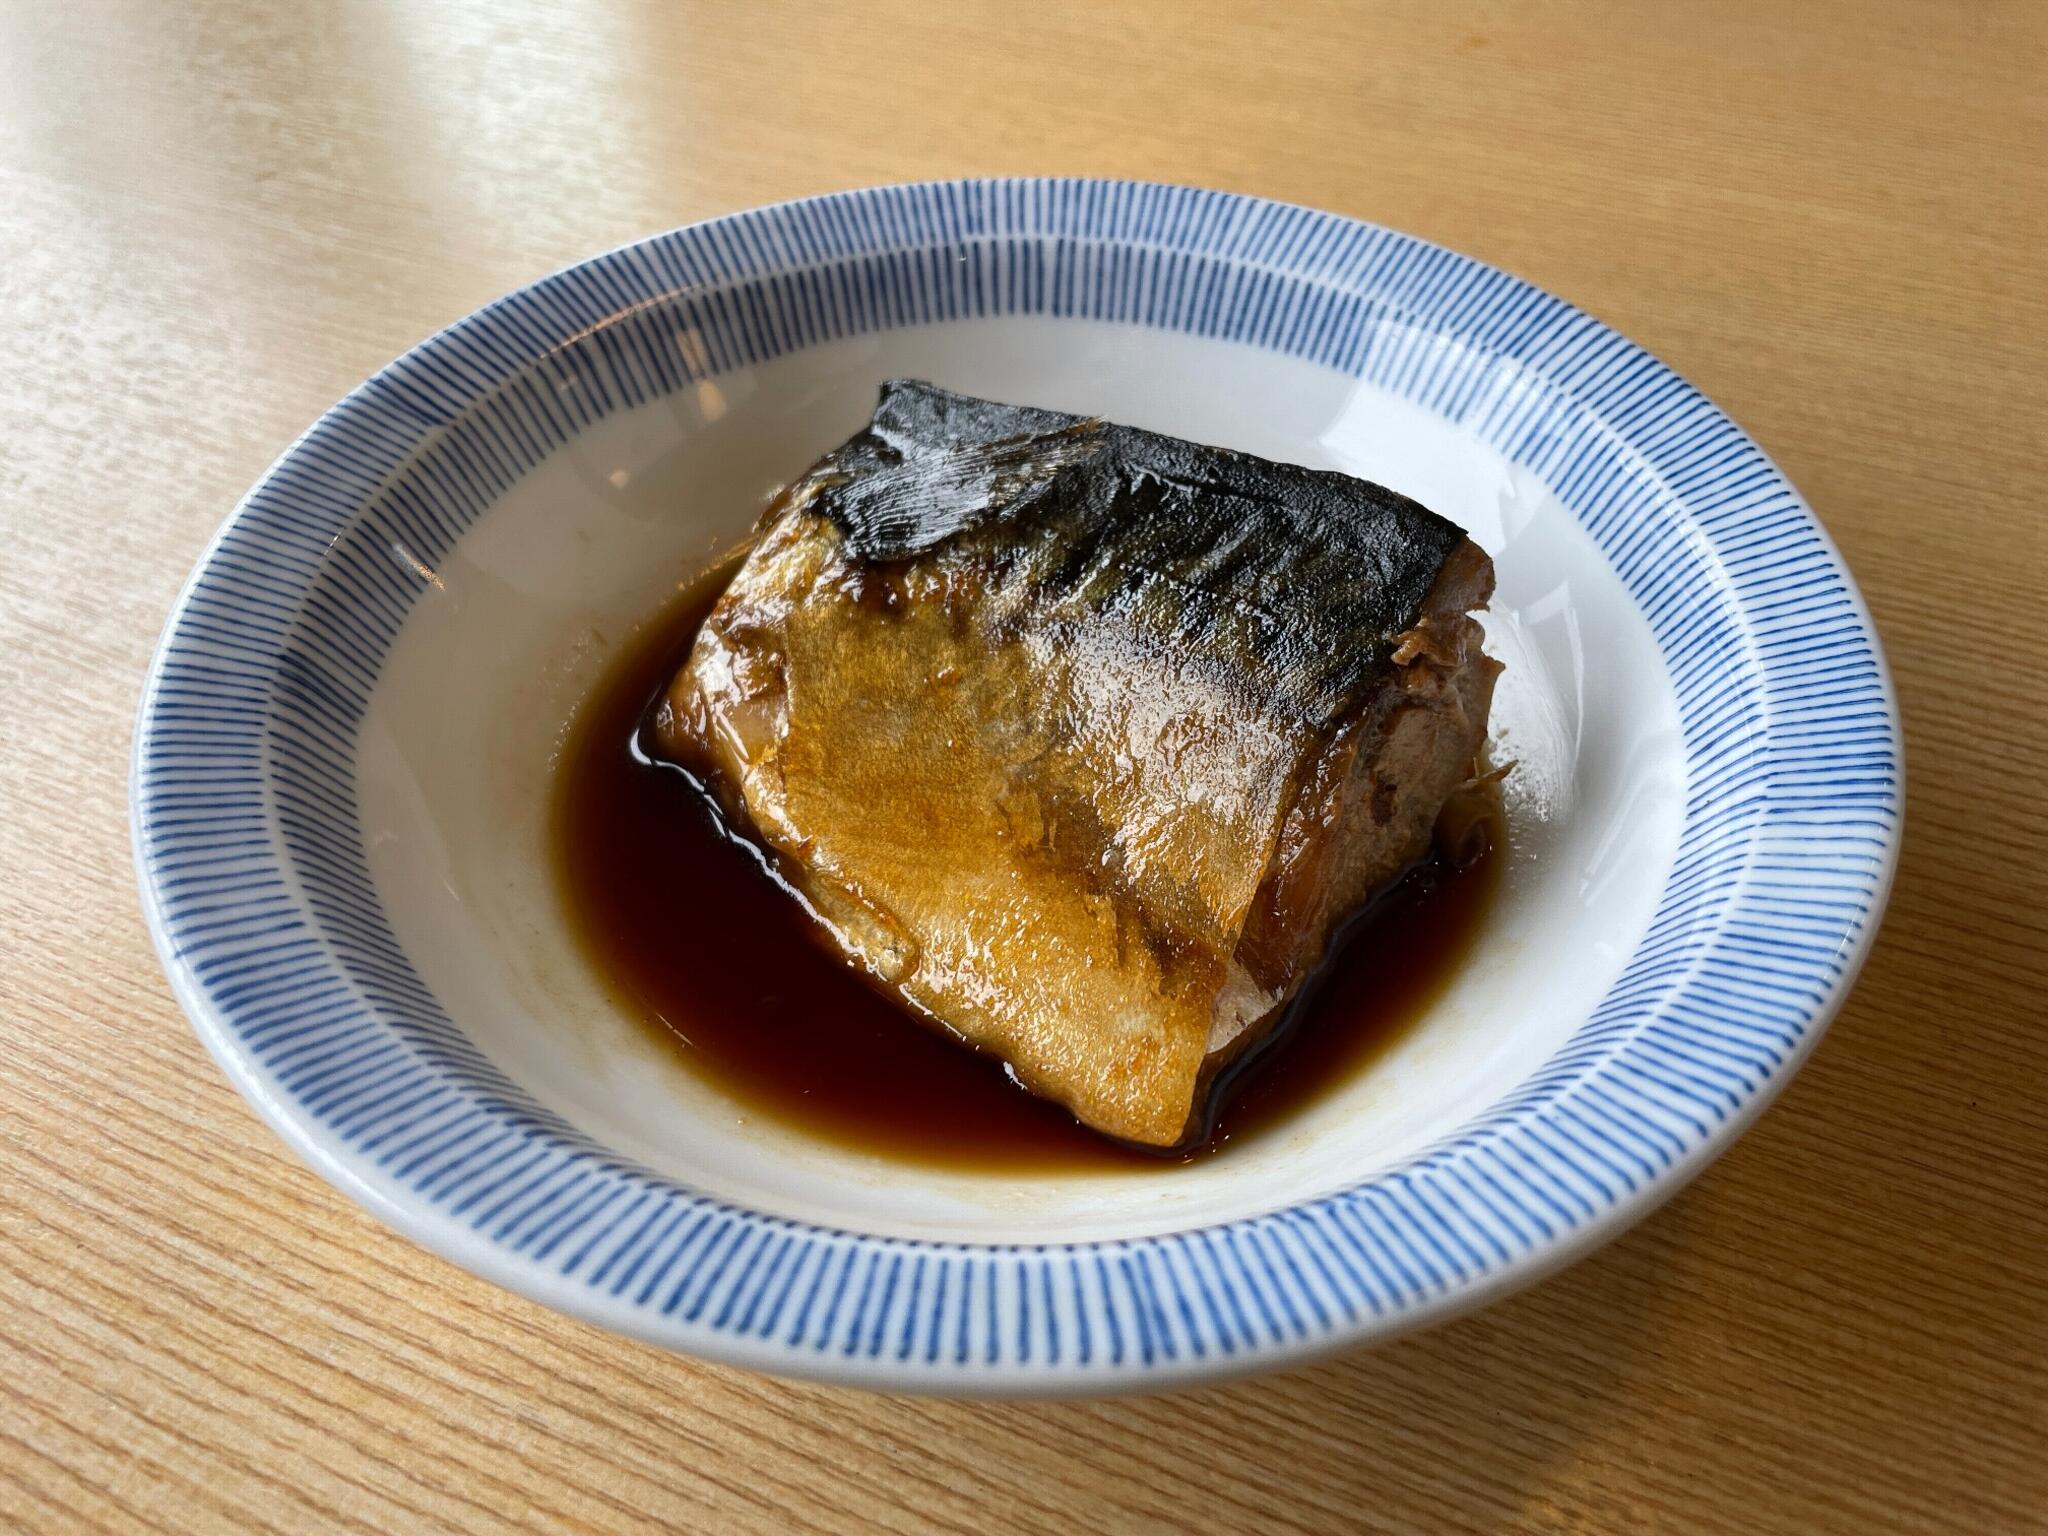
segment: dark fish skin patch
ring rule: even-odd
[[[1003,590],[1001,607],[1028,608],[1036,621],[1114,622],[1127,640],[1180,658],[1314,730],[1326,729],[1348,715],[1389,666],[1395,637],[1414,623],[1445,560],[1465,536],[1457,526],[1395,491],[1341,474],[1292,466],[1081,416],[985,401],[916,380],[886,382],[870,425],[812,469],[810,509],[837,526],[843,558],[856,568],[935,558],[966,565]]]

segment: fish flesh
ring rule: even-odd
[[[1496,672],[1471,613],[1491,597],[1492,562],[1455,524],[1383,486],[1074,415],[971,398],[920,381],[889,382],[868,425],[777,496],[651,719],[654,752],[702,776],[734,829],[761,846],[838,953],[907,1010],[1003,1061],[1016,1081],[1110,1137],[1166,1151],[1203,1139],[1218,1077],[1273,1029],[1342,921],[1424,855],[1445,802],[1475,777]]]
[[[1475,775],[1495,673],[1471,613],[1491,596],[1492,563],[1454,524],[1381,486],[1072,415],[978,400],[912,380],[886,384],[871,422],[778,496],[653,717],[655,750],[703,776],[735,829],[762,846],[838,952],[909,1011],[1002,1060],[1016,1080],[1109,1136],[1168,1151],[1201,1139],[1218,1076],[1273,1029],[1342,920],[1425,853],[1442,807]]]

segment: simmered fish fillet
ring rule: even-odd
[[[765,845],[837,950],[907,1008],[1004,1060],[1018,1081],[1110,1136],[1169,1150],[1205,1133],[1216,1073],[1267,1032],[1323,953],[1334,925],[1422,855],[1446,798],[1474,774],[1496,670],[1468,613],[1491,596],[1491,561],[1450,522],[1380,486],[1052,411],[1005,406],[901,380],[885,386],[871,423],[780,495],[655,715],[658,749],[705,775],[737,829]]]

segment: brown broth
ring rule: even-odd
[[[748,1110],[866,1153],[950,1168],[1042,1171],[1173,1166],[1264,1135],[1356,1075],[1426,1012],[1462,963],[1498,880],[1497,852],[1461,872],[1426,863],[1351,924],[1271,1047],[1233,1074],[1221,1093],[1212,1141],[1188,1158],[1161,1158],[1104,1139],[1013,1083],[999,1062],[915,1021],[865,983],[812,936],[806,917],[754,848],[727,835],[705,792],[679,770],[649,761],[636,735],[649,704],[678,668],[723,581],[724,572],[686,591],[627,641],[570,726],[557,769],[550,833],[557,880],[576,937],[615,1001],[693,1070]]]

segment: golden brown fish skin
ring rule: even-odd
[[[1020,1081],[1108,1135],[1167,1150],[1203,1132],[1214,1075],[1270,1027],[1342,916],[1425,850],[1436,803],[1473,768],[1493,673],[1463,608],[1483,603],[1492,578],[1484,555],[1441,519],[1372,486],[1340,509],[1364,559],[1415,594],[1407,603],[1352,583],[1320,626],[1350,624],[1351,653],[1332,662],[1273,620],[1277,592],[1313,570],[1214,514],[1271,519],[1273,540],[1300,538],[1273,490],[1309,473],[1049,413],[1014,411],[916,386],[891,386],[872,426],[798,482],[765,516],[757,545],[713,610],[656,720],[659,750],[704,772],[736,826],[766,845],[838,950],[905,1007],[1005,1060]],[[1172,493],[1208,523],[1173,522],[1152,484],[1162,466],[1198,490]],[[1358,483],[1322,476],[1303,495],[1328,501]],[[909,511],[875,489],[892,478]]]

